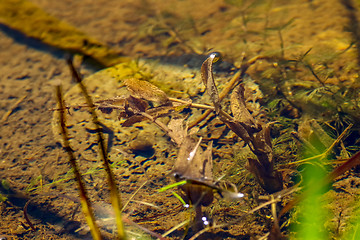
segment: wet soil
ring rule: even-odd
[[[219,0],[167,1],[140,0],[130,1],[103,0],[63,1],[31,0],[36,4],[51,14],[73,25],[91,36],[134,59],[158,59],[160,67],[164,63],[177,67],[168,69],[154,68],[158,75],[171,70],[180,79],[193,79],[186,76],[180,77],[176,74],[199,74],[199,67],[207,54],[214,50],[223,53],[226,66],[216,74],[225,82],[233,76],[235,68],[255,56],[264,55],[273,60],[259,61],[248,69],[248,74],[261,87],[266,103],[275,97],[274,84],[268,83],[287,74],[286,80],[294,72],[295,83],[281,84],[281,89],[291,96],[291,92],[307,84],[303,82],[317,82],[315,75],[305,67],[294,68],[290,66],[283,72],[276,70],[284,59],[292,60],[304,58],[321,79],[335,86],[352,86],[358,84],[358,42],[357,7],[349,1],[322,0],[314,1],[223,1]],[[65,52],[45,45],[5,26],[0,24],[0,156],[1,196],[6,199],[0,200],[0,237],[11,239],[91,239],[78,206],[77,189],[66,154],[53,127],[54,122],[52,109],[56,107],[54,84],[60,79],[65,92],[71,92],[75,84],[67,65]],[[113,168],[123,201],[128,203],[124,211],[124,216],[153,231],[162,234],[189,218],[189,211],[168,191],[160,193],[156,190],[172,182],[171,173],[178,149],[161,130],[151,123],[145,123],[130,128],[116,130],[114,136],[105,132],[106,139],[114,138],[110,154]],[[214,159],[214,175],[220,177],[224,175],[250,197],[245,200],[229,203],[220,198],[204,211],[213,217],[215,224],[233,223],[202,235],[203,239],[257,239],[268,234],[272,224],[270,209],[265,209],[258,214],[239,218],[243,213],[257,206],[255,196],[266,194],[244,167],[245,160],[236,152],[243,148],[243,142],[232,145],[219,143]],[[106,218],[113,216],[109,213],[109,195],[105,176],[95,154],[97,146],[86,110],[79,114],[83,119],[69,117],[74,136],[72,140],[90,195],[101,220],[108,238],[112,238],[112,225],[106,226]],[[333,238],[339,238],[348,226],[347,220],[352,211],[359,180],[356,172],[350,172],[341,178],[328,194],[331,199],[329,207],[334,214],[326,227]],[[195,78],[185,85],[164,82],[165,87],[173,84],[183,98],[191,98],[203,91],[200,80]],[[311,109],[300,99],[294,98],[294,103],[302,107],[306,119],[319,117],[311,115],[321,110],[325,112],[324,108]],[[89,77],[101,67],[89,63],[85,60],[79,68],[84,77]],[[296,156],[280,156],[277,165],[285,174],[290,168],[287,164],[292,160],[298,160]],[[93,93],[102,95],[98,98],[110,98],[116,89],[104,90],[101,85],[93,87]],[[107,125],[115,129],[118,120],[116,114],[101,116]],[[138,228],[128,226],[130,236],[136,239],[146,239]],[[182,226],[168,236],[172,239],[181,239],[185,231]],[[36,231],[26,222],[23,208],[29,200],[27,211]],[[204,131],[215,131],[216,126],[210,126]],[[167,88],[175,97],[178,92]],[[190,231],[189,236],[196,233]]]

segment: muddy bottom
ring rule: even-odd
[[[222,62],[214,66],[214,76],[220,92],[224,89],[240,67],[247,63],[251,63],[242,80],[253,95],[247,103],[259,108],[265,122],[272,122],[269,132],[272,142],[275,169],[281,174],[284,191],[278,204],[273,204],[277,212],[296,195],[295,189],[302,180],[302,167],[314,146],[328,172],[359,151],[358,72],[359,68],[358,31],[358,6],[350,1],[223,1],[219,0],[209,1],[124,1],[108,0],[60,1],[30,0],[37,6],[136,61],[118,76],[114,69],[107,70],[87,57],[75,56],[74,60],[94,101],[129,95],[121,81],[140,69],[144,78],[161,89],[170,97],[201,104],[212,105],[201,79],[200,67],[210,52],[217,51],[223,55]],[[67,122],[73,148],[101,229],[105,239],[115,239],[116,233],[105,172],[99,159],[98,144],[90,113],[66,63],[68,53],[46,45],[0,23],[0,177],[0,239],[92,239],[79,204],[78,188],[59,133],[55,85],[61,81],[68,111]],[[236,186],[246,197],[230,201],[216,192],[214,201],[208,206],[202,208],[202,215],[208,217],[204,227],[211,227],[196,236],[199,230],[193,222],[195,210],[185,206],[172,192],[185,196],[180,189],[174,188],[159,193],[164,186],[175,183],[173,172],[179,148],[164,131],[151,121],[142,121],[123,127],[126,119],[119,117],[119,111],[106,112],[97,110],[103,129],[109,157],[124,207],[123,213],[128,239],[157,239],[140,228],[166,235],[166,239],[257,239],[268,236],[274,224],[273,212],[269,204],[255,212],[255,208],[271,198],[247,167],[248,158],[254,158],[249,146],[213,115],[196,125],[204,150],[209,143],[213,143],[213,178],[225,180]],[[328,215],[319,228],[324,229],[326,239],[344,239],[354,226],[357,195],[360,181],[357,168],[339,176],[330,190],[320,197]],[[279,219],[280,232],[287,238],[299,237],[292,226],[297,224],[299,208]],[[197,120],[206,111],[202,109],[186,109],[178,113],[187,118],[189,124]],[[224,111],[231,113],[229,96],[222,101]],[[166,124],[171,120],[168,115],[159,119]],[[320,155],[329,150],[324,158]]]

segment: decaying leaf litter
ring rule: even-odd
[[[265,101],[268,99],[273,99],[274,94],[283,94],[284,98],[277,99],[273,102],[271,102],[272,110],[275,112],[270,112],[270,116],[278,111],[282,112],[281,113],[280,117],[295,117],[295,120],[300,113],[304,115],[307,113],[313,114],[313,112],[320,111],[324,111],[324,109],[329,109],[330,111],[324,115],[326,119],[339,109],[339,107],[344,110],[345,113],[351,115],[352,117],[356,117],[356,109],[354,110],[352,106],[357,106],[353,102],[345,101],[338,101],[341,97],[345,96],[344,94],[350,94],[353,92],[349,91],[339,91],[339,86],[333,85],[333,82],[338,80],[343,81],[341,80],[351,81],[352,77],[351,77],[351,68],[347,76],[350,76],[349,78],[341,79],[336,75],[335,71],[329,72],[331,68],[322,62],[318,65],[313,65],[314,61],[318,62],[319,58],[314,58],[317,57],[323,56],[319,51],[314,48],[307,54],[306,54],[310,48],[315,46],[303,46],[304,50],[300,55],[297,48],[294,52],[295,54],[293,59],[290,57],[283,59],[280,57],[278,60],[276,55],[265,55],[263,59],[265,59],[264,61],[260,61],[250,67],[248,73],[252,74],[251,75],[254,80],[260,79],[263,81],[257,81],[258,84],[263,87],[264,92],[267,98]],[[344,56],[348,57],[352,55],[347,53],[350,51],[345,51],[349,45],[351,47],[351,42],[348,44],[341,39],[336,39],[332,42],[327,43],[324,37],[331,35],[331,32],[324,32],[323,30],[322,35],[314,35],[320,39],[324,39],[324,43],[328,44],[330,48],[339,46],[340,47],[337,52],[336,61],[340,59]],[[136,155],[144,154],[148,152],[147,150],[142,152],[143,149],[150,149],[155,147],[150,143],[154,143],[154,139],[147,139],[148,134],[142,134],[138,133],[139,137],[132,135],[134,141],[141,138],[145,141],[136,141],[139,143],[131,145],[134,148],[130,151],[132,155],[135,150]],[[273,29],[269,28],[269,32],[270,37],[267,41],[273,37],[274,41],[278,42],[279,38],[278,39],[279,34],[283,34],[282,38],[285,45],[289,42],[286,38],[286,33],[292,31],[292,29],[286,29],[286,22],[285,20],[283,30],[281,27],[281,23],[278,28],[273,27]],[[331,137],[335,142],[336,136],[336,132],[341,133],[342,127],[341,125],[336,125],[334,130],[334,124],[329,120],[328,125],[330,129],[326,129],[332,134],[330,138],[323,138],[322,140],[323,144],[325,141],[325,146],[329,146],[329,141],[331,141]],[[218,136],[223,134],[221,133],[227,130],[216,131],[219,127],[224,128],[223,123],[219,122],[214,122],[214,126],[208,126],[202,122],[201,125],[203,131],[206,132],[207,128],[214,130],[214,135],[218,134]],[[84,152],[88,161],[95,161],[94,154],[91,152],[95,146],[89,146],[84,148],[79,152]],[[163,131],[158,129],[158,128],[155,124],[149,124],[149,126],[145,126],[149,129],[148,131],[151,133],[158,130],[159,136],[163,137]],[[178,86],[172,88],[166,90],[170,91],[173,90],[172,94],[177,94],[177,99],[181,94],[180,98],[187,98],[187,96],[177,90],[182,89]],[[110,90],[114,90],[114,94],[106,95],[106,93],[96,96],[100,101],[104,100],[104,97],[107,96],[111,97],[121,95],[123,94],[119,92],[115,92],[114,88]],[[310,134],[307,136],[298,136],[302,143],[306,143],[306,139],[311,135],[311,128],[309,129],[305,123],[302,127],[305,132],[310,130]],[[138,169],[134,171],[138,171],[138,175],[140,175],[144,172],[151,169],[152,164],[147,165],[148,169],[145,167],[139,171]],[[114,110],[111,116],[104,114],[108,120],[117,119],[117,115]],[[90,126],[90,127],[85,128],[90,138],[93,134],[94,128]],[[142,118],[134,119],[127,124],[133,124],[137,121],[144,121],[144,116],[140,117]],[[309,79],[310,84],[303,82],[295,81],[299,78],[304,79]],[[184,37],[171,40],[177,42],[185,43]],[[133,177],[133,172],[130,172],[129,179],[135,183],[137,178]],[[216,156],[227,155],[226,151],[220,151],[214,155]],[[210,103],[212,100],[210,98],[199,101],[199,102],[204,103]],[[209,142],[213,140],[219,139],[219,137],[207,136]],[[292,50],[290,49],[286,49],[283,51],[291,57]],[[114,137],[110,136],[112,132],[110,127],[107,132],[110,140]],[[347,154],[346,146],[343,146],[341,154]],[[325,62],[327,61],[331,63],[332,59],[331,53],[328,58]],[[347,123],[338,119],[336,124],[342,124]],[[280,124],[289,124],[289,120],[284,119],[282,120],[286,120]],[[279,125],[275,122],[273,127],[279,129]],[[226,109],[229,114],[232,110],[235,116],[235,114],[233,109]],[[171,22],[166,24],[171,31]],[[187,50],[189,50],[189,43],[187,43],[185,48]],[[164,112],[160,115],[164,115],[168,114],[164,108]],[[171,166],[168,166],[168,172],[171,173]],[[213,35],[213,39],[219,39],[219,35],[215,37]],[[183,89],[187,89],[188,85],[183,85]],[[174,149],[173,156],[176,156],[176,149]],[[127,154],[121,148],[120,150],[123,154]],[[308,97],[306,102],[303,101],[304,97]],[[157,85],[163,90],[161,83]],[[161,166],[160,168],[159,166],[158,171],[163,171]],[[96,168],[94,168],[92,173],[97,172]],[[245,126],[251,126],[251,121]],[[213,171],[221,176],[219,171]],[[240,61],[241,58],[237,57],[236,61]],[[225,137],[224,143],[229,142]],[[239,24],[239,22],[234,21],[233,24]],[[272,30],[277,34],[270,34]],[[278,10],[282,10],[285,8],[276,9],[274,6],[274,9]],[[260,43],[264,41],[260,40],[255,42]],[[147,159],[138,159],[141,162]],[[87,125],[86,120],[83,123],[83,125]],[[242,185],[237,182],[235,180],[236,185]],[[249,58],[253,52],[249,55],[248,53],[247,58]],[[104,107],[106,108],[101,110],[109,110],[109,108]],[[196,116],[196,115],[193,111],[191,115]],[[280,150],[275,147],[275,152]],[[319,9],[321,5],[317,5],[317,9]],[[259,71],[264,68],[267,71]],[[294,79],[290,79],[294,77],[293,73],[296,73]],[[164,150],[168,146],[164,144]],[[201,79],[196,85],[199,86]],[[152,129],[148,127],[151,126],[155,125]],[[79,127],[78,133],[82,132]],[[87,155],[89,149],[91,154]],[[203,89],[197,92],[202,93]],[[199,95],[206,97],[206,94]],[[173,31],[179,35],[178,31]],[[324,86],[324,81],[328,85]],[[203,141],[207,140],[203,136]],[[109,149],[113,150],[113,145]],[[107,104],[113,104],[114,102],[111,103],[107,102]],[[318,85],[322,87],[324,88],[318,88]],[[190,89],[197,89],[199,89],[195,87]],[[275,141],[284,141],[280,139]],[[287,150],[294,151],[291,148]],[[241,50],[237,53],[240,55]],[[327,6],[323,2],[322,5]],[[74,105],[76,105],[76,101],[74,101]],[[75,110],[79,112],[83,110],[81,110]],[[145,131],[145,127],[141,130]],[[74,138],[72,142],[76,142]],[[95,142],[93,138],[91,142]],[[311,144],[309,144],[309,148],[311,148]],[[217,82],[220,79],[216,78]],[[154,150],[155,154],[158,151]],[[295,71],[289,71],[289,69],[293,70]],[[165,92],[171,96],[167,91]],[[75,121],[73,128],[75,128]],[[108,126],[107,123],[103,125]],[[248,133],[249,132],[244,132],[243,134]],[[153,173],[154,177],[157,175]],[[291,61],[286,60],[286,59],[290,59]],[[340,77],[346,76],[345,74]],[[340,46],[346,46],[343,48]],[[225,51],[226,53],[231,51]],[[306,58],[306,61],[302,61]],[[326,68],[320,68],[324,66]],[[191,80],[187,82],[193,82]],[[220,88],[221,86],[221,80],[220,82]],[[81,101],[79,104],[83,104]],[[239,149],[243,149],[241,146]],[[343,129],[345,130],[346,125]],[[244,182],[249,182],[247,181],[241,181]],[[260,76],[257,74],[262,74]],[[308,103],[310,103],[310,108]],[[154,112],[159,112],[158,110]],[[285,60],[283,63],[282,60]],[[272,62],[275,61],[275,64]],[[344,54],[340,53],[344,52]],[[324,64],[323,66],[320,64]],[[209,121],[205,121],[206,123]],[[285,132],[286,134],[289,132]],[[124,176],[126,177],[126,173]],[[130,191],[131,187],[128,191]],[[280,46],[281,44],[277,45]],[[341,84],[340,89],[341,90]],[[216,163],[216,157],[215,160]]]
[[[269,193],[277,192],[283,189],[282,176],[274,169],[269,124],[264,123],[264,115],[258,108],[250,111],[257,113],[258,121],[251,115],[245,104],[244,94],[246,83],[236,84],[230,99],[230,103],[233,117],[223,111],[213,76],[212,71],[212,64],[215,54],[212,54],[205,60],[201,69],[201,78],[206,87],[214,107],[188,102],[174,98],[170,98],[161,90],[148,82],[131,78],[124,81],[124,85],[131,94],[127,97],[119,97],[95,102],[98,109],[105,113],[111,113],[115,110],[120,111],[119,117],[131,119],[137,116],[139,117],[129,123],[124,122],[126,127],[131,127],[132,124],[146,120],[152,122],[165,132],[180,148],[172,172],[178,181],[186,179],[187,183],[181,187],[185,194],[185,199],[196,206],[196,214],[195,221],[201,219],[202,214],[201,205],[207,206],[213,202],[213,190],[217,190],[220,196],[229,195],[236,199],[240,199],[244,194],[228,194],[229,189],[216,186],[220,183],[212,178],[212,140],[208,144],[207,149],[203,154],[200,145],[203,139],[195,140],[192,136],[196,131],[189,135],[182,119],[170,120],[168,127],[159,120],[168,115],[181,112],[186,108],[195,107],[212,109],[218,115],[220,120],[225,124],[247,144],[252,152],[257,156],[257,160],[249,158],[248,168],[256,177],[261,186]],[[145,100],[163,105],[150,108]],[[182,103],[183,106],[175,106],[171,103],[171,99],[176,103]],[[236,186],[232,184],[231,191],[237,192]],[[110,72],[103,71],[104,75]],[[162,108],[167,108],[166,112]]]

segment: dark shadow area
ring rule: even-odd
[[[344,6],[347,11],[347,16],[349,20],[348,23],[348,31],[352,33],[353,38],[356,45],[357,57],[358,65],[360,65],[360,45],[359,47],[360,41],[360,31],[359,27],[358,10],[353,1],[351,0],[341,0],[342,5]]]
[[[0,24],[0,31],[1,31],[11,38],[17,43],[23,45],[25,45],[38,51],[46,53],[49,53],[56,58],[61,59],[65,59],[69,57],[71,55],[76,54],[76,52],[71,52],[67,51],[45,44],[39,40],[31,37],[29,37],[19,31],[13,29],[3,24]],[[85,67],[90,69],[94,71],[98,71],[104,68],[104,66],[100,63],[90,57],[86,56],[84,56],[84,63]]]
[[[80,227],[80,222],[70,220],[71,215],[69,218],[60,215],[54,210],[50,209],[48,205],[44,205],[37,203],[36,198],[16,191],[10,188],[5,189],[1,183],[0,188],[0,194],[7,197],[6,204],[23,209],[28,201],[27,213],[30,219],[36,230],[32,232],[35,236],[38,230],[37,225],[54,225],[61,226],[63,229],[58,232],[52,232],[53,234],[65,236],[68,235],[75,239],[91,239],[90,234],[86,235],[80,235],[74,231]],[[23,227],[28,227],[31,232],[30,225],[29,227],[25,221]],[[44,195],[44,198],[50,196]],[[55,193],[52,197],[56,197]]]
[[[55,57],[59,59],[63,58],[66,54],[65,52],[61,50],[54,47],[52,47],[43,43],[39,40],[29,37],[22,33],[18,31],[8,27],[6,25],[0,24],[0,30],[8,36],[12,38],[15,42],[20,44],[25,45],[38,51],[49,53],[53,55]]]
[[[159,61],[159,63],[166,65],[187,66],[185,67],[197,70],[201,69],[201,66],[208,56],[208,55],[186,54],[179,56],[171,55],[173,56],[158,56],[150,58],[147,58],[150,60]],[[228,62],[224,61],[218,61],[220,62],[214,64],[214,72],[220,72],[218,73],[226,72],[230,72],[230,71],[235,69],[234,65]]]
[[[227,232],[221,231],[220,231],[216,233],[207,232],[201,235],[202,237],[197,238],[200,240],[203,239],[226,239],[231,238],[229,239],[245,240],[249,240],[250,238],[250,236],[246,235],[236,235],[236,236],[231,234]]]
[[[20,44],[25,45],[38,51],[49,53],[55,57],[59,59],[63,59],[67,58],[70,54],[76,54],[76,52],[68,52],[48,45],[43,43],[39,40],[27,36],[19,31],[13,29],[6,26],[7,25],[0,24],[0,30],[8,36],[12,38],[16,42]],[[145,59],[156,61],[164,65],[168,64],[170,65],[185,66],[188,68],[199,70],[202,64],[209,55],[183,54],[185,55],[177,56],[174,55],[170,56],[157,56]],[[214,72],[218,72],[221,73],[225,72],[229,72],[235,69],[231,63],[224,61],[220,61],[214,65]],[[101,70],[105,67],[90,57],[85,56],[84,61],[85,65],[95,71]]]

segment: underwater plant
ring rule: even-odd
[[[96,127],[96,131],[99,148],[99,154],[103,164],[103,168],[107,175],[108,186],[110,191],[110,197],[115,217],[115,220],[117,228],[117,234],[116,239],[123,240],[127,239],[126,232],[124,228],[124,221],[128,224],[132,225],[146,233],[154,236],[161,240],[165,240],[166,238],[143,227],[122,216],[123,207],[120,194],[116,185],[113,172],[109,161],[102,130],[101,124],[95,111],[95,105],[92,99],[88,93],[86,87],[82,82],[82,78],[75,68],[71,59],[68,59],[68,64],[73,75],[81,89],[91,113],[92,121]],[[56,86],[56,91],[58,103],[58,108],[55,110],[59,111],[59,123],[63,140],[64,148],[68,154],[71,165],[75,175],[76,182],[78,183],[80,199],[79,201],[66,195],[59,195],[60,198],[61,196],[80,203],[93,239],[98,239],[96,240],[104,239],[94,215],[94,205],[90,202],[86,188],[75,157],[74,152],[69,143],[69,136],[67,130],[65,112],[67,108],[63,99],[61,86],[60,84]],[[33,225],[27,215],[27,206],[31,200],[29,200],[24,208],[24,216],[30,227],[35,230]]]
[[[201,70],[203,82],[208,93],[211,104],[194,103],[188,100],[169,97],[166,93],[146,80],[135,78],[122,79],[130,94],[96,101],[92,105],[88,103],[79,107],[93,106],[107,115],[115,110],[119,117],[126,119],[120,124],[125,128],[138,122],[149,121],[155,124],[166,133],[170,140],[169,144],[175,144],[178,150],[172,173],[176,182],[180,192],[177,196],[184,205],[188,204],[195,213],[191,221],[187,220],[171,229],[170,232],[187,224],[194,227],[188,233],[191,240],[212,229],[216,229],[236,224],[247,216],[258,211],[266,211],[267,215],[271,214],[272,229],[268,236],[282,238],[282,231],[285,225],[284,218],[288,218],[288,212],[301,202],[307,191],[302,192],[292,201],[289,196],[305,188],[298,184],[292,185],[285,185],[286,183],[274,166],[274,151],[270,135],[270,124],[266,122],[266,113],[259,111],[253,111],[246,102],[249,96],[247,83],[243,81],[243,74],[249,66],[261,57],[249,60],[239,72],[218,92],[212,69],[218,55],[212,53],[203,63]],[[234,140],[238,141],[243,140],[253,154],[248,160],[247,167],[260,185],[269,195],[259,196],[258,199],[266,202],[251,206],[250,210],[243,214],[238,215],[235,220],[219,224],[209,224],[208,219],[203,220],[206,208],[212,207],[217,197],[233,200],[238,200],[244,197],[232,182],[214,178],[213,165],[213,152],[217,143],[215,139],[207,139],[202,135],[197,125],[192,124],[198,120],[189,123],[187,109],[201,109],[215,117],[239,137]],[[327,148],[324,153],[320,152],[317,158],[322,159],[330,156],[332,148],[342,140],[352,126],[351,124],[337,139],[320,136]],[[337,170],[336,176],[326,175],[319,178],[328,184],[347,170],[358,164],[355,159],[350,165],[343,164],[341,171]],[[311,121],[310,127],[320,135],[325,133],[320,126]],[[143,227],[142,230],[161,239],[165,239],[165,235],[161,236]],[[122,216],[121,220],[127,224],[136,224],[126,217]],[[291,164],[308,163],[307,158]],[[64,104],[56,110],[63,110],[70,108]],[[253,201],[254,197],[250,196],[245,198],[245,201]],[[231,92],[228,102],[223,97]],[[305,143],[305,139],[298,138]],[[231,114],[226,112],[231,110]],[[266,209],[270,205],[270,209]]]
[[[123,81],[129,92],[130,96],[119,96],[94,102],[94,106],[105,114],[117,110],[119,117],[127,119],[122,123],[123,128],[142,121],[151,121],[164,131],[179,148],[178,154],[173,169],[175,180],[182,183],[179,187],[184,194],[180,197],[188,204],[194,206],[196,215],[194,222],[197,229],[201,229],[202,215],[201,206],[209,206],[213,201],[215,191],[221,197],[234,200],[242,198],[245,194],[239,193],[235,185],[229,182],[214,179],[212,171],[212,152],[213,144],[210,140],[206,145],[206,151],[202,149],[202,137],[196,136],[197,128],[192,124],[191,129],[186,119],[178,113],[187,108],[205,109],[205,114],[212,112],[250,147],[257,159],[249,159],[248,167],[263,188],[271,194],[282,189],[282,180],[279,174],[273,168],[272,150],[269,132],[269,126],[260,120],[256,120],[250,113],[245,104],[243,84],[239,84],[239,79],[248,66],[258,59],[251,59],[232,79],[219,95],[212,72],[213,65],[218,59],[218,54],[210,54],[201,67],[202,79],[213,105],[193,103],[189,101],[169,97],[161,90],[149,82],[134,78],[123,79]],[[224,111],[221,101],[233,89],[230,100],[233,117]],[[160,120],[166,116],[170,116],[170,120],[167,124]]]
[[[250,113],[245,104],[244,92],[245,90],[243,84],[238,84],[234,89],[231,95],[231,108],[233,117],[223,112],[222,113],[219,95],[214,80],[212,70],[212,65],[216,62],[218,57],[216,54],[212,53],[204,62],[201,70],[203,82],[207,86],[207,91],[215,107],[215,111],[219,116],[220,120],[224,122],[229,128],[248,144],[251,150],[256,155],[257,160],[249,158],[247,168],[253,173],[260,184],[267,192],[272,193],[282,190],[283,186],[281,175],[274,169],[273,155],[270,134],[269,124],[267,124],[255,119]]]

